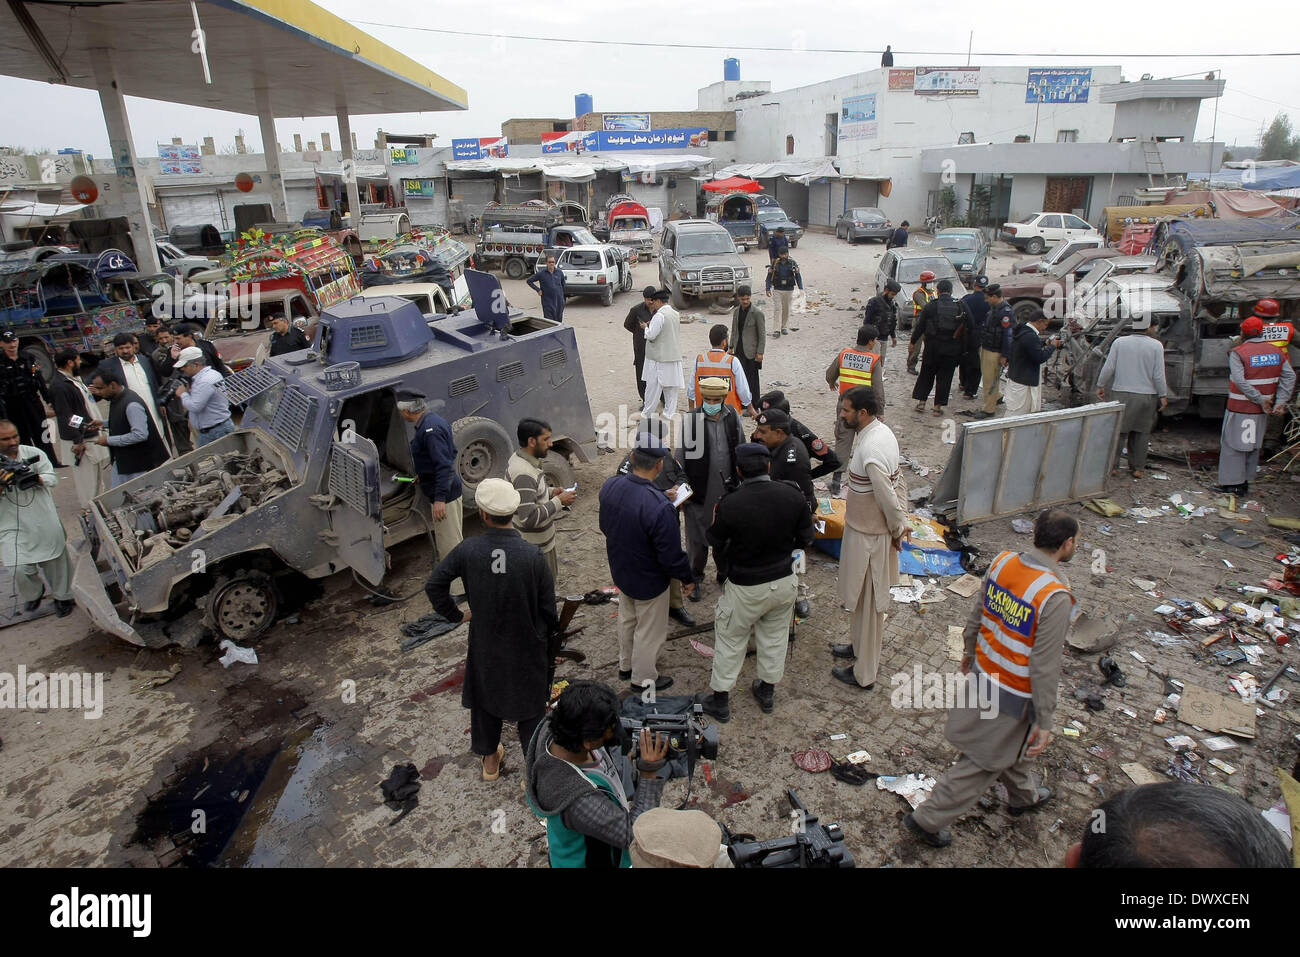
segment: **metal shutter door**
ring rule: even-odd
[[[158,189],[165,220],[169,229],[176,226],[194,226],[210,224],[215,226],[220,230],[226,228],[219,196],[216,192],[178,194]]]

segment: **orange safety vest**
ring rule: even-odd
[[[732,365],[732,357],[724,350],[713,349],[697,356],[694,390],[697,403],[702,404],[702,395],[700,391],[700,380],[707,377],[715,377],[727,379],[729,386],[729,391],[723,402],[741,413],[743,409],[736,387],[735,375]]]
[[[839,391],[841,395],[851,388],[861,385],[869,387],[873,385],[873,371],[880,359],[880,355],[853,348],[844,348],[840,354],[838,362],[839,368]]]
[[[1042,608],[1048,598],[1063,591],[1074,601],[1068,587],[1053,572],[1041,570],[1024,563],[1016,552],[1006,551],[998,555],[986,576],[984,583],[983,617],[976,648],[976,662],[980,671],[996,681],[1001,689],[1017,697],[1028,699],[1032,697],[1029,661]]]
[[[1284,351],[1288,350],[1293,340],[1295,333],[1294,327],[1290,322],[1280,321],[1265,325],[1260,338]]]
[[[1287,361],[1286,352],[1267,341],[1250,340],[1241,344],[1232,350],[1242,361],[1245,379],[1262,395],[1271,399],[1276,395],[1283,363]],[[1249,400],[1229,379],[1227,407],[1229,411],[1247,414],[1263,414],[1262,407]]]
[[[913,294],[913,299],[914,315],[919,315],[926,305],[937,297],[937,293],[932,289],[922,286],[917,289]],[[921,297],[919,302],[917,296]]]

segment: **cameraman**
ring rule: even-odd
[[[633,841],[633,824],[642,813],[659,805],[665,780],[658,775],[667,758],[669,743],[665,736],[642,729],[640,737],[639,782],[629,802],[615,756],[605,746],[619,740],[622,730],[619,699],[610,687],[593,681],[575,681],[561,694],[552,712],[542,720],[528,747],[526,765],[526,795],[531,808],[546,821],[550,864],[552,868],[570,867],[616,868],[631,866],[629,848]]]
[[[176,366],[190,381],[189,389],[183,383],[176,386],[175,393],[189,414],[189,419],[197,438],[197,444],[200,448],[234,431],[235,427],[231,418],[229,403],[224,390],[221,386],[223,379],[219,372],[208,365],[204,352],[198,347],[191,346],[183,349],[178,356]]]
[[[75,606],[71,591],[73,567],[67,548],[65,532],[49,490],[59,483],[51,463],[40,449],[21,444],[17,427],[9,420],[0,420],[0,454],[11,460],[29,465],[30,473],[27,477],[15,476],[0,487],[0,561],[12,570],[18,595],[24,602],[24,611],[31,612],[38,608],[44,596],[45,587],[40,578],[42,571],[54,598],[58,618],[68,616]],[[7,476],[14,467],[6,462],[3,469]]]
[[[156,399],[165,406],[166,415],[178,456],[194,450],[194,444],[190,428],[188,415],[179,397],[175,395],[174,388],[181,374],[175,368],[180,349],[174,342],[171,328],[161,324],[154,333],[156,347],[151,356],[154,366],[163,382]]]

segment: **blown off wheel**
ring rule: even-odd
[[[212,590],[207,617],[208,625],[221,636],[237,643],[247,642],[263,634],[274,623],[279,603],[270,576],[260,572],[248,572],[219,580]]]

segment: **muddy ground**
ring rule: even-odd
[[[103,672],[106,704],[99,720],[64,710],[0,711],[4,782],[0,789],[0,863],[11,865],[422,865],[545,866],[544,830],[522,800],[520,744],[508,733],[505,772],[496,784],[481,783],[459,697],[465,648],[463,628],[404,654],[397,627],[429,610],[421,588],[430,565],[428,545],[416,541],[396,550],[390,587],[411,601],[374,608],[348,575],[335,576],[293,622],[282,621],[256,644],[260,664],[221,667],[216,649],[141,651],[93,629],[83,613],[19,624],[0,633],[0,670]],[[789,832],[785,787],[795,786],[813,813],[840,824],[859,866],[1057,866],[1099,802],[1131,784],[1120,765],[1135,762],[1165,780],[1171,734],[1201,735],[1176,720],[1152,724],[1169,678],[1229,693],[1225,668],[1209,662],[1196,644],[1157,646],[1142,633],[1168,630],[1132,577],[1152,579],[1164,595],[1193,599],[1232,595],[1232,583],[1257,583],[1276,571],[1284,533],[1268,528],[1264,514],[1300,516],[1300,488],[1289,475],[1271,475],[1258,484],[1248,526],[1214,517],[1104,518],[1075,505],[1084,544],[1070,573],[1081,610],[1110,623],[1120,638],[1112,653],[1128,675],[1125,689],[1104,689],[1105,710],[1089,713],[1074,692],[1097,684],[1097,656],[1066,653],[1055,729],[1078,720],[1086,729],[1077,737],[1058,736],[1038,764],[1058,796],[1042,813],[1010,818],[994,795],[955,825],[956,842],[944,851],[921,846],[899,826],[906,802],[871,785],[855,787],[796,769],[791,752],[819,746],[838,756],[865,748],[877,774],[940,773],[955,756],[943,738],[943,711],[892,708],[888,676],[914,669],[954,671],[946,627],[963,621],[969,602],[953,594],[923,611],[899,604],[889,621],[881,681],[872,692],[855,691],[831,679],[828,642],[844,640],[849,617],[832,606],[836,564],[814,551],[808,574],[814,616],[800,626],[773,714],[765,717],[747,692],[753,662],[742,673],[730,723],[720,728],[721,754],[695,780],[690,800],[734,829],[769,838]],[[809,234],[796,250],[814,310],[796,318],[797,334],[769,342],[762,384],[787,391],[797,417],[829,438],[835,403],[821,376],[832,355],[851,342],[883,248]],[[576,328],[593,414],[637,409],[629,338],[621,319],[638,298],[634,291],[604,309],[595,300],[571,302],[565,316]],[[1266,809],[1280,797],[1275,770],[1296,764],[1299,685],[1289,674],[1278,681],[1292,699],[1262,711],[1255,740],[1218,755],[1236,769],[1232,776],[1205,765],[1214,754],[1201,747],[1205,778]],[[1166,424],[1155,444],[1179,461],[1156,461],[1145,480],[1113,479],[1111,496],[1123,506],[1161,506],[1175,492],[1210,505],[1213,474],[1191,471],[1182,452],[1217,447],[1217,424],[1186,419]],[[597,528],[594,494],[622,456],[610,454],[577,466],[580,499],[560,529],[561,594],[609,585],[603,538]],[[932,484],[949,457],[939,419],[913,412],[901,347],[887,358],[888,421],[910,461],[932,473],[908,476],[911,484]],[[584,665],[562,665],[560,676],[618,683],[615,606],[584,606],[573,646],[588,655]],[[660,671],[676,678],[670,695],[706,688],[710,663],[682,637],[665,646]],[[401,819],[383,805],[378,784],[397,763],[420,769],[419,806]],[[987,559],[1004,547],[1027,547],[1028,539],[1003,519],[974,527],[969,537]],[[710,318],[704,310],[681,333],[688,357],[706,347]],[[1265,648],[1257,676],[1300,661],[1294,644]],[[1264,540],[1251,550],[1229,547],[1211,536],[1230,523]],[[719,594],[710,574],[702,602],[687,607],[705,623]],[[1000,245],[988,270],[996,277],[1018,257]],[[514,304],[536,305],[528,287],[506,280]],[[73,530],[70,481],[55,492]],[[655,264],[637,266],[635,289],[655,281]],[[675,805],[685,797],[686,782],[673,781],[663,803]],[[1096,548],[1105,549],[1103,574],[1090,574]],[[760,273],[766,254],[753,250],[745,256]],[[976,406],[958,397],[949,408],[954,414]]]

